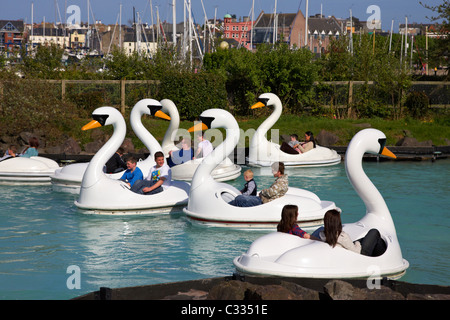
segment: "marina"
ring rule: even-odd
[[[181,210],[170,214],[147,216],[106,216],[83,214],[74,205],[75,195],[53,191],[51,186],[0,186],[0,204],[2,208],[0,215],[0,299],[71,299],[97,290],[101,287],[116,288],[157,284],[217,277],[231,276],[235,271],[232,260],[245,252],[254,240],[264,235],[267,231],[241,230],[200,226],[189,221]],[[449,172],[450,160],[443,159],[438,161],[368,161],[363,164],[366,172],[383,196],[391,211],[403,255],[410,265],[401,281],[416,284],[450,285],[450,279],[448,273],[450,240],[448,236],[449,220],[448,214]],[[307,188],[321,197],[334,200],[344,211],[342,215],[344,223],[351,222],[361,217],[364,207],[348,182],[343,163],[335,166],[317,168],[287,169],[290,185]],[[69,266],[78,266],[80,271],[80,288],[68,289],[67,282],[71,275]],[[261,168],[255,168],[255,177],[261,188],[269,186],[274,179]],[[229,183],[238,188],[243,186],[243,176]]]

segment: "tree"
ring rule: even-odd
[[[449,66],[449,59],[448,57],[450,53],[450,0],[443,0],[442,4],[434,6],[427,5],[420,2],[421,5],[428,9],[432,10],[436,15],[428,18],[432,21],[437,21],[442,19],[442,26],[441,30],[442,36],[439,40],[438,44],[437,51],[435,52],[438,57],[442,57],[441,63],[447,66],[447,71]],[[447,76],[448,78],[448,71]]]

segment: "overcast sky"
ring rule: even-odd
[[[93,10],[89,18],[91,24],[94,20],[92,16],[106,24],[114,24],[118,20],[121,2],[122,4],[122,24],[128,24],[133,18],[133,6],[144,22],[151,23],[151,3],[155,22],[157,10],[161,19],[172,23],[172,0],[32,0],[0,0],[0,20],[13,20],[22,19],[27,23],[31,23],[31,7],[33,2],[34,12],[33,16],[36,23],[44,20],[50,22],[61,21],[66,22],[73,12],[65,13],[69,7],[74,5],[80,8],[81,21],[87,22],[87,2]],[[409,18],[408,23],[416,22],[421,23],[431,23],[427,17],[433,16],[433,12],[423,7],[418,0],[309,0],[309,16],[322,12],[324,16],[334,16],[340,18],[348,18],[351,9],[353,15],[363,21],[368,20],[378,13],[381,19],[383,30],[389,30],[394,19],[394,29],[398,30],[398,25],[405,22],[405,17]],[[216,12],[216,18],[222,18],[226,13],[234,14],[238,17],[251,16],[252,3],[254,3],[255,19],[261,11],[268,13],[273,13],[276,3],[276,12],[281,13],[293,13],[299,11],[306,12],[306,0],[228,0],[224,1],[212,0],[191,0],[194,18],[199,23],[203,22],[205,12],[208,19],[213,19]],[[183,21],[183,4],[189,0],[176,0],[177,23]],[[434,6],[442,3],[442,0],[422,0],[422,3]],[[373,9],[373,5],[378,7],[375,12]]]

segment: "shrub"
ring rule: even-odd
[[[406,100],[405,104],[410,115],[415,118],[421,118],[425,117],[428,113],[429,109],[429,99],[427,95],[425,93],[421,92],[411,92],[408,96]]]

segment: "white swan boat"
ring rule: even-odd
[[[275,228],[281,217],[282,208],[287,204],[297,204],[300,209],[298,221],[302,227],[315,227],[323,224],[323,217],[325,212],[336,207],[334,203],[329,201],[321,201],[317,195],[306,190],[289,187],[287,194],[277,199],[255,207],[239,207],[233,206],[228,203],[242,193],[234,187],[228,184],[215,181],[210,174],[216,166],[236,147],[240,137],[239,127],[233,116],[227,111],[220,109],[211,109],[203,112],[200,117],[201,123],[188,130],[192,131],[203,130],[214,128],[226,128],[226,138],[214,151],[205,158],[196,171],[192,180],[190,191],[188,206],[183,209],[189,219],[199,223],[216,226],[246,228]]]
[[[94,120],[82,128],[87,130],[106,125],[113,125],[114,129],[113,135],[93,157],[84,173],[79,196],[75,203],[78,208],[89,213],[119,215],[134,214],[168,213],[181,208],[187,204],[190,185],[186,182],[173,180],[170,186],[162,192],[152,195],[143,195],[132,192],[125,183],[119,180],[108,177],[103,171],[103,167],[109,158],[113,155],[123,142],[126,134],[126,124],[120,112],[114,108],[110,107],[103,107],[95,109],[92,115]],[[142,172],[146,176],[148,172]],[[154,114],[157,116],[162,112]]]
[[[334,150],[324,147],[318,145],[313,149],[307,152],[299,154],[289,154],[282,151],[279,144],[267,140],[266,134],[278,120],[282,112],[282,104],[280,100],[275,94],[269,93],[265,93],[260,95],[256,104],[251,107],[253,109],[272,105],[274,109],[272,113],[257,129],[250,142],[249,148],[248,165],[256,167],[265,166],[270,166],[273,162],[278,161],[284,162],[285,166],[289,167],[320,166],[326,166],[339,164],[341,160],[340,155]]]
[[[357,222],[343,225],[343,229],[354,241],[365,236],[370,229],[376,228],[387,245],[386,251],[382,255],[375,257],[365,256],[337,246],[333,248],[325,242],[305,239],[292,235],[278,232],[270,233],[259,238],[252,244],[246,253],[234,259],[233,263],[239,273],[251,275],[263,275],[308,278],[378,278],[387,277],[393,279],[397,279],[403,275],[410,264],[403,258],[395,227],[389,210],[382,196],[364,172],[362,165],[362,156],[366,152],[396,157],[384,147],[387,138],[381,131],[374,129],[365,129],[356,134],[350,143],[345,156],[345,167],[350,182],[366,206],[366,214]]]
[[[0,185],[48,185],[52,182],[50,177],[55,171],[59,169],[59,164],[55,161],[41,156],[29,157],[31,158],[17,156],[17,157],[8,158],[0,162]]]
[[[147,130],[142,123],[142,116],[146,114],[149,115],[155,115],[162,107],[159,101],[152,99],[142,99],[135,104],[130,114],[130,122],[133,130],[137,136],[144,144],[149,151],[149,155],[146,159],[137,161],[137,165],[145,175],[155,163],[153,156],[157,151],[162,151],[160,144]],[[85,162],[86,163],[76,163],[67,165],[55,171],[51,176],[51,182],[54,191],[74,193],[75,194],[79,194],[83,176],[87,168],[89,163]],[[124,171],[107,175],[114,179],[118,179],[123,175]],[[169,116],[165,118],[169,121]]]
[[[177,151],[180,149],[174,145],[174,141],[179,128],[180,119],[178,110],[175,104],[170,99],[161,99],[162,111],[168,114],[171,120],[162,142],[162,148],[166,157],[168,157],[170,151]],[[211,172],[213,178],[218,181],[226,181],[233,180],[239,177],[241,173],[241,168],[239,165],[235,164],[227,157]],[[187,161],[181,164],[176,165],[172,167],[172,175],[175,180],[182,180],[191,181],[197,168],[204,158],[199,158],[193,160]]]

